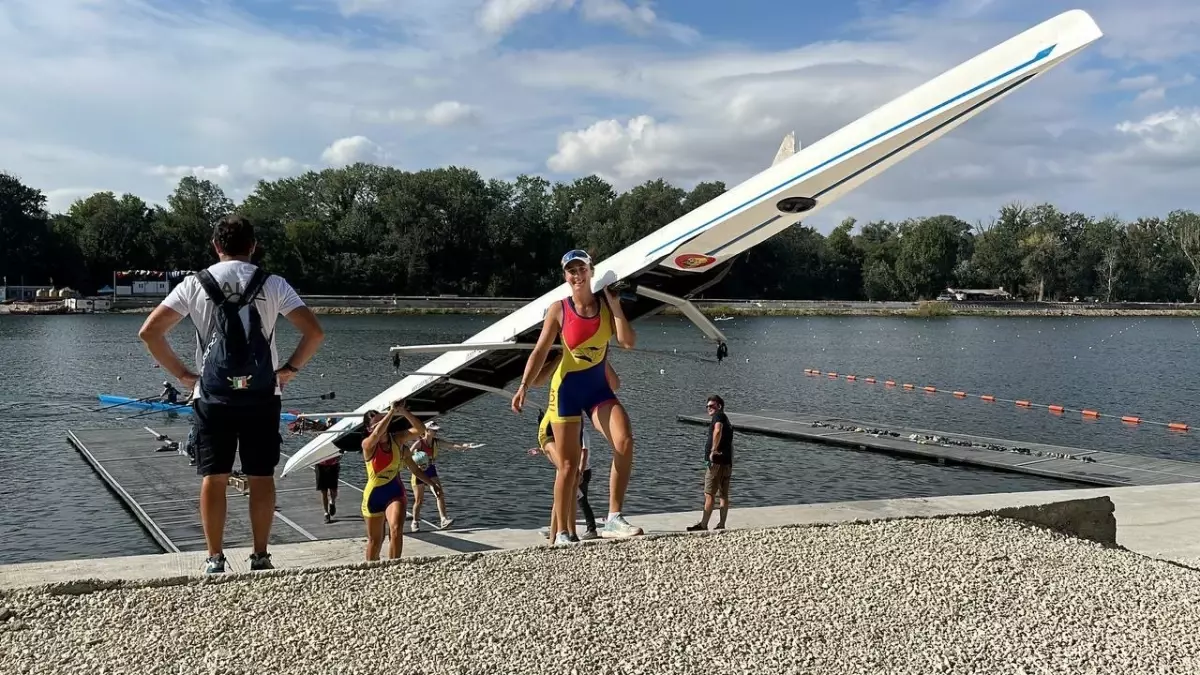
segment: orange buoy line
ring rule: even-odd
[[[1087,419],[1098,419],[1102,417],[1101,413],[1092,409],[1076,409],[1056,404],[1042,404],[1022,399],[1007,399],[988,394],[969,394],[962,390],[945,390],[932,386],[924,386],[920,389],[929,394],[951,394],[956,398],[962,399],[970,397],[989,403],[1001,402],[1013,404],[1018,407],[1047,409],[1051,414],[1060,415],[1067,412],[1076,413]],[[1133,425],[1146,424],[1160,426],[1176,431],[1190,431],[1190,425],[1182,422],[1164,422],[1145,419],[1139,416],[1124,415],[1117,417],[1122,423]],[[858,375],[850,375],[805,368],[804,373],[809,376],[827,375],[829,379],[842,379],[852,382],[860,381]],[[902,389],[909,391],[917,390],[917,386],[910,383],[902,383]],[[884,380],[885,387],[892,388],[897,386],[896,380]],[[873,384],[877,381],[873,376],[860,379],[864,383]]]

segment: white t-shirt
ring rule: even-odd
[[[275,326],[279,315],[286,315],[304,304],[290,284],[280,276],[272,275],[267,280],[255,301],[256,307],[260,315],[264,332],[269,336],[274,367],[278,369],[280,364],[274,337]],[[178,284],[161,303],[186,317],[190,316],[195,327],[206,340],[211,331],[215,307],[195,275],[190,275]],[[227,297],[241,293],[257,268],[254,264],[238,261],[223,261],[210,266],[208,270]],[[195,356],[197,369],[203,360],[203,352],[198,341]],[[241,313],[243,324],[248,329],[249,316],[247,307]],[[193,395],[199,396],[199,382]],[[278,385],[275,393],[280,394]]]

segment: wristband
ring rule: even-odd
[[[294,373],[298,373],[299,369],[291,365],[290,361],[283,364],[279,369],[284,370]]]

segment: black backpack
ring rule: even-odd
[[[209,340],[206,346],[198,332],[203,356],[200,375],[200,389],[202,398],[207,401],[231,405],[260,403],[275,395],[276,379],[270,339],[264,332],[261,317],[254,301],[270,274],[258,267],[242,292],[235,301],[228,298],[207,269],[197,273],[197,279],[215,306]],[[247,308],[249,317],[249,335],[244,329],[240,314],[242,308]]]

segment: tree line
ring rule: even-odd
[[[185,176],[163,205],[152,205],[135,195],[100,192],[77,200],[63,213],[48,213],[45,194],[10,174],[0,173],[0,271],[10,282],[49,283],[91,292],[110,282],[115,269],[200,269],[212,262],[211,227],[218,218],[236,210],[254,220],[260,241],[259,262],[306,294],[469,295],[533,297],[561,282],[558,260],[564,251],[581,246],[601,260],[726,191],[722,182],[702,182],[689,191],[655,179],[621,193],[596,175],[553,184],[542,177],[523,175],[512,181],[482,178],[475,170],[457,167],[410,171],[362,163],[258,183],[254,191],[237,205],[213,182]],[[849,218],[825,236],[801,222],[741,256],[726,279],[707,293],[708,297],[760,299],[914,300],[935,298],[944,288],[1001,288],[1030,299],[1095,298],[1102,301],[1196,301],[1200,295],[1200,216],[1187,210],[1131,221],[1063,212],[1051,205],[1007,204],[988,222],[969,223],[952,215],[861,223]]]

